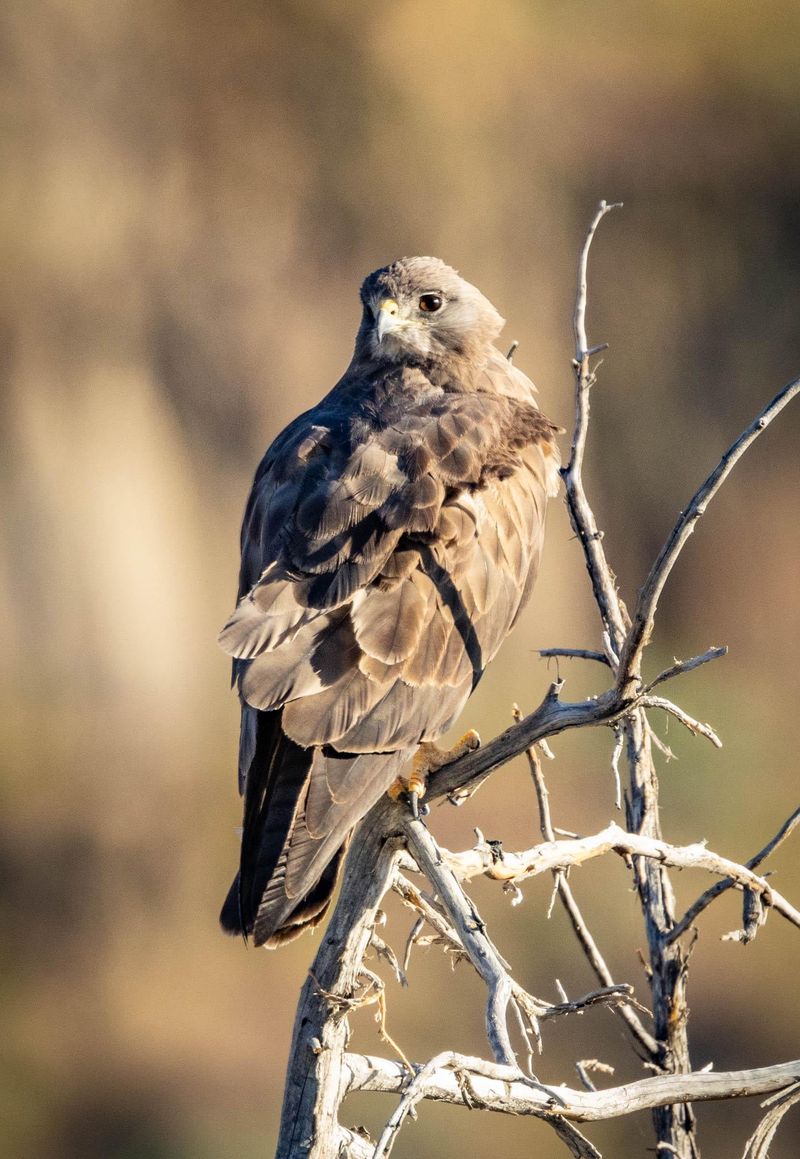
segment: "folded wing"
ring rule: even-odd
[[[222,924],[231,931],[252,932],[257,943],[280,941],[322,917],[335,879],[335,864],[350,831],[386,790],[421,741],[436,739],[451,724],[510,629],[534,579],[541,549],[546,499],[553,490],[558,464],[552,426],[533,406],[528,381],[500,358],[486,369],[487,391],[451,395],[428,388],[420,400],[408,391],[404,406],[383,412],[335,395],[292,425],[269,451],[256,477],[243,525],[240,600],[219,641],[232,657],[242,703],[240,783],[246,799],[241,870],[223,909]]]

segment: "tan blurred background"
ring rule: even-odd
[[[2,459],[2,829],[0,835],[3,1012],[0,1155],[79,1159],[244,1159],[272,1154],[294,1003],[315,946],[311,937],[270,956],[221,937],[215,918],[237,858],[236,705],[215,636],[234,598],[239,516],[257,459],[284,423],[327,391],[347,363],[359,314],[357,287],[365,273],[402,253],[437,253],[478,284],[509,319],[505,337],[522,341],[517,362],[539,382],[544,410],[566,426],[571,420],[570,326],[576,251],[600,196],[627,204],[602,226],[593,257],[589,338],[610,343],[596,393],[587,479],[624,593],[631,598],[680,507],[734,436],[800,365],[800,10],[794,0],[757,5],[726,0],[591,4],[575,0],[396,0],[392,3],[283,0],[7,0],[2,9]],[[688,547],[665,597],[650,666],[727,642],[728,659],[685,678],[672,694],[724,736],[722,753],[656,720],[678,757],[662,772],[666,835],[677,842],[703,838],[732,858],[752,856],[796,805],[800,412],[796,403],[741,464]],[[690,985],[693,1062],[724,1068],[767,1064],[799,1055],[798,936],[773,917],[753,947],[718,942],[740,917],[731,898],[704,917]],[[547,562],[533,606],[480,690],[465,722],[490,736],[508,724],[511,701],[534,707],[550,674],[535,647],[599,644],[582,564],[560,506],[551,515]],[[412,1058],[449,1047],[484,1054],[479,987],[464,965],[453,974],[432,949],[412,957],[410,991],[388,981],[390,1030]],[[485,917],[521,981],[550,999],[558,977],[573,996],[594,986],[560,914],[545,920],[549,883],[536,881],[517,910],[495,889],[477,889]],[[396,1155],[561,1155],[545,1126],[426,1106],[401,1137]],[[613,816],[608,734],[560,739],[550,777],[556,824],[587,833]],[[623,865],[592,863],[573,880],[617,976],[646,990],[637,952],[644,940]],[[517,763],[462,810],[436,810],[435,831],[455,848],[471,844],[473,824],[514,847],[539,835],[524,765]],[[596,1056],[617,1065],[620,1080],[640,1076],[613,1016],[597,1011],[546,1031],[540,1077],[575,1084],[571,1060]],[[739,1155],[758,1115],[754,1104],[698,1109],[708,1156]],[[646,1115],[590,1132],[606,1156],[643,1155],[653,1144]],[[800,900],[797,841],[774,858],[777,887]],[[361,1098],[346,1105],[344,1121],[380,1126],[391,1100]],[[562,665],[572,698],[602,688],[602,673]],[[792,1112],[773,1154],[798,1154],[800,1117]],[[412,918],[393,909],[386,938],[401,949]],[[376,1047],[370,1012],[358,1018],[355,1046]],[[687,903],[708,881],[684,873],[676,885]]]

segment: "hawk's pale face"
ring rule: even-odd
[[[493,340],[502,327],[504,321],[484,296],[449,267],[434,257],[402,259],[372,274],[365,280],[361,291],[364,313],[357,341],[357,351],[372,360],[393,362],[441,360],[464,355]]]

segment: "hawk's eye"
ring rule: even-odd
[[[432,313],[440,310],[443,304],[443,300],[441,296],[435,293],[426,293],[420,297],[418,304],[420,311]]]

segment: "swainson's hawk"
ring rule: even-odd
[[[426,741],[434,741],[452,724],[529,597],[541,554],[547,496],[554,495],[559,474],[555,429],[536,407],[533,384],[492,344],[504,322],[485,296],[436,258],[404,258],[368,276],[361,289],[363,314],[350,367],[330,394],[280,433],[258,468],[242,525],[239,601],[219,640],[233,660],[242,708],[239,773],[245,812],[240,868],[223,907],[220,921],[227,931],[252,935],[256,944],[276,945],[320,921],[326,911],[348,836]]]

